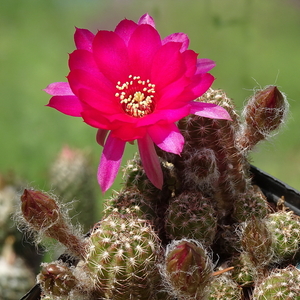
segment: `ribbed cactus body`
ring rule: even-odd
[[[273,244],[273,249],[278,260],[281,261],[290,258],[296,254],[299,249],[300,243],[300,219],[291,212],[282,211],[274,213],[268,215],[267,224],[269,229],[273,236],[274,243]]]
[[[208,246],[211,245],[216,234],[217,226],[217,218],[215,209],[212,200],[204,197],[199,193],[189,192],[191,193],[184,193],[173,199],[172,199],[166,212],[166,219],[165,217],[167,235],[172,239],[180,239],[184,238],[189,239],[194,239],[199,241],[203,244]]]
[[[90,239],[90,245],[86,260],[86,269],[92,276],[96,288],[100,297],[107,299],[121,300],[130,299],[142,299],[140,300],[152,299],[156,291],[156,284],[160,278],[156,268],[158,254],[160,250],[160,243],[154,231],[148,222],[128,214],[112,213],[101,221],[95,228],[91,234]]]
[[[293,267],[287,267],[289,268],[274,271],[267,277],[262,280],[261,283],[256,286],[253,293],[253,300],[300,300],[300,271]]]

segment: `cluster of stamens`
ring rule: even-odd
[[[149,114],[153,112],[154,108],[154,104],[155,84],[152,84],[149,79],[145,80],[141,80],[140,76],[129,75],[129,81],[122,83],[118,80],[116,87],[119,91],[114,95],[121,100],[120,102],[124,111],[131,116],[139,118]]]

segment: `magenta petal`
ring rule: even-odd
[[[95,91],[97,91],[102,97],[103,98],[113,98],[115,101],[115,97],[112,91],[114,91],[114,87],[109,80],[103,76],[99,71],[96,77],[94,75],[87,72],[86,71],[77,69],[78,70],[72,70],[67,77],[70,85],[74,93],[74,94],[78,95],[80,89],[89,89]],[[91,101],[93,100],[92,98]]]
[[[105,140],[107,135],[109,131],[104,129],[98,129],[96,136],[96,140],[99,145],[104,146]]]
[[[215,119],[219,119],[232,120],[227,110],[222,107],[215,104],[210,103],[196,102],[194,101],[189,104],[191,104],[191,108],[190,113],[193,114],[204,117]]]
[[[109,97],[109,96],[106,97],[105,95],[95,91],[86,89],[82,89],[80,90],[79,91],[79,97],[83,103],[87,104],[90,107],[97,110],[98,112],[102,112],[103,114],[114,115],[121,112],[124,114],[120,105],[115,101],[114,100],[113,95]]]
[[[205,93],[211,86],[215,78],[210,74],[208,73],[204,73],[206,74],[198,74],[194,76],[193,80],[194,82],[190,88],[191,92],[192,90],[193,98],[191,99],[195,99],[199,97]],[[191,97],[191,96],[192,95],[188,96]]]
[[[147,135],[143,138],[138,140],[138,146],[141,159],[145,172],[147,176],[153,185],[159,189],[162,189],[163,181],[163,175],[158,157],[156,153],[155,148],[153,142],[150,137]]]
[[[122,82],[128,79],[130,68],[127,48],[125,43],[123,39],[118,35],[114,32],[106,31],[99,31],[96,35],[94,39],[93,46],[93,50],[94,58],[102,74],[106,77],[112,82],[116,84],[117,80]]]
[[[166,86],[161,92],[161,96],[157,104],[156,108],[159,109],[169,109],[178,108],[178,104],[180,106],[184,100],[187,102],[191,101],[195,99],[195,97],[189,98],[191,99],[185,99],[181,100],[180,96],[184,91],[187,86],[191,83],[190,79],[186,77],[181,77],[180,79]]]
[[[195,75],[195,73],[197,69],[197,56],[199,55],[192,50],[187,50],[182,53],[182,58],[183,56],[184,62],[186,67],[185,76],[191,77],[191,76]]]
[[[67,96],[74,95],[72,91],[68,82],[56,82],[48,85],[44,90],[47,93],[53,96],[64,96],[69,95]]]
[[[182,43],[182,45],[180,51],[183,52],[188,49],[189,43],[189,39],[187,35],[183,33],[175,33],[166,37],[162,40],[162,44],[165,44],[169,42],[177,42]]]
[[[68,115],[76,117],[81,117],[82,107],[80,100],[75,96],[55,96],[51,98],[49,102],[46,106],[52,107],[65,114]]]
[[[75,46],[76,44],[77,49],[82,49],[86,50],[91,51],[92,45],[93,40],[95,36],[93,33],[86,29],[82,29],[76,28],[76,30],[74,36]]]
[[[153,18],[148,14],[144,14],[143,17],[142,15],[138,22],[138,25],[145,24],[151,25],[151,26],[155,28],[155,23]]]
[[[216,63],[213,61],[209,59],[206,59],[202,58],[197,60],[197,69],[196,74],[204,73],[208,72],[213,68],[215,67]]]
[[[180,154],[182,151],[184,143],[184,138],[177,127],[174,123],[169,124],[159,125],[149,127],[148,130],[150,136],[153,141],[158,147],[167,152],[173,153],[176,154]]]
[[[166,86],[179,78],[184,74],[185,68],[184,63],[180,51],[181,43],[168,43],[160,47],[153,59],[151,74],[151,80],[155,83],[158,90]]]
[[[79,49],[72,52],[69,57],[69,67],[71,71],[77,69],[78,69],[89,72],[95,76],[97,76],[99,73],[98,67],[94,60],[93,54],[87,50],[83,50]]]
[[[161,46],[161,41],[160,36],[156,30],[152,27],[148,25],[139,25],[133,33],[128,44],[128,50],[130,62],[131,70],[133,75],[137,74],[143,78],[148,79],[150,75],[150,72],[154,55]]]
[[[138,26],[134,21],[125,19],[126,20],[121,21],[116,27],[114,32],[118,34],[124,41],[126,44],[127,45],[131,36],[133,32]]]
[[[103,192],[107,191],[113,183],[117,175],[121,162],[126,142],[120,140],[109,135],[105,144],[98,168],[97,176],[98,182]]]

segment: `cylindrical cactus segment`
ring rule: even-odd
[[[300,300],[300,270],[292,266],[287,267],[287,268],[274,271],[267,277],[262,280],[255,288],[253,292],[253,300]]]
[[[219,105],[225,108],[231,114],[232,120],[219,120],[190,115],[179,121],[178,126],[185,138],[185,145],[180,157],[176,157],[173,163],[178,170],[179,175],[182,179],[184,189],[199,190],[205,194],[213,195],[218,208],[218,215],[222,218],[230,214],[233,208],[233,199],[240,193],[244,193],[249,182],[248,172],[248,165],[243,151],[237,147],[236,140],[240,126],[239,119],[236,113],[232,102],[223,91],[211,89],[201,97],[198,101]]]
[[[172,295],[179,299],[202,299],[205,293],[205,289],[211,280],[212,278],[213,265],[210,258],[202,245],[194,240],[189,240],[183,239],[181,240],[173,241],[167,248],[165,258],[165,264],[162,271],[168,284],[168,289],[171,295]]]
[[[90,245],[86,259],[86,268],[92,277],[99,296],[105,299],[123,300],[128,299],[152,299],[153,295],[156,291],[156,285],[159,281],[159,274],[156,268],[158,256],[160,249],[160,242],[156,234],[149,223],[145,220],[135,217],[130,214],[122,214],[114,212],[102,220],[95,228],[91,234],[90,239]]]

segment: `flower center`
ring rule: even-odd
[[[155,103],[154,104],[155,84],[151,83],[149,79],[145,81],[141,80],[140,76],[129,75],[129,81],[122,83],[119,81],[116,86],[118,92],[114,95],[119,98],[123,109],[128,115],[139,118],[143,117],[153,112]]]

